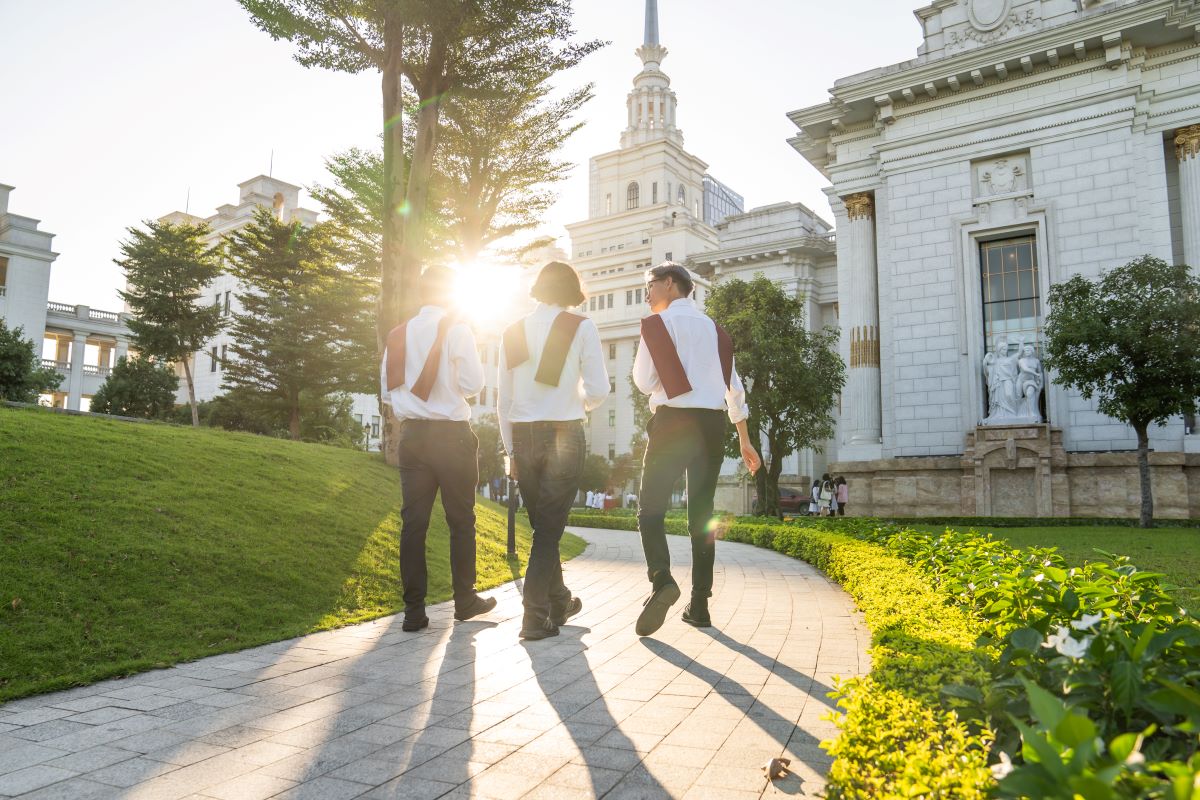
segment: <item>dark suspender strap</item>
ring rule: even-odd
[[[394,391],[404,384],[405,380],[406,339],[407,321],[393,328],[389,333],[386,342],[387,360],[386,365],[387,387],[388,392]]]
[[[727,388],[730,388],[732,378],[733,364],[733,344],[732,339],[725,329],[714,321],[717,335],[718,354],[725,384]]]
[[[535,376],[535,382],[554,387],[558,386],[569,350],[577,330],[585,317],[581,316],[564,311],[559,313],[552,323]]]
[[[692,388],[678,354],[677,349],[660,315],[651,314],[641,320],[641,336],[647,347],[659,378],[668,399],[690,392]]]
[[[436,336],[418,379],[411,389],[412,394],[423,401],[427,402],[439,374],[441,356],[448,330],[454,322],[448,314],[439,321]]]
[[[529,360],[529,351],[525,331],[524,318],[508,327],[503,333],[502,340],[505,356],[506,368],[513,369]]]

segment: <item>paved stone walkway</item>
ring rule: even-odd
[[[556,639],[519,643],[520,591],[514,583],[494,590],[501,604],[486,620],[455,623],[448,603],[430,609],[431,628],[418,634],[403,633],[398,616],[0,706],[0,798],[224,798],[228,800],[267,798],[553,798],[742,798],[814,794],[830,761],[817,744],[836,730],[824,717],[833,676],[865,672],[868,637],[847,596],[808,565],[750,545],[719,543],[712,629],[693,629],[679,620],[682,603],[654,638],[637,638],[632,627],[647,589],[639,540],[632,532],[579,530],[592,546],[566,566],[566,579],[585,606]],[[793,777],[767,785],[759,766],[780,754],[792,758]],[[680,585],[689,580],[687,539],[668,536]]]

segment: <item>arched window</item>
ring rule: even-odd
[[[639,205],[640,194],[639,185],[636,181],[629,184],[627,190],[627,210],[637,209]]]
[[[686,205],[686,200],[685,187],[682,183],[678,187],[677,201],[679,205]]]

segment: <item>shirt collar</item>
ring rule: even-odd
[[[695,301],[689,297],[684,297],[682,298],[678,298],[670,303],[667,310],[679,311],[696,310]]]
[[[543,314],[552,313],[556,314],[566,310],[566,307],[556,305],[543,302],[538,302],[535,308],[535,313],[541,313]]]
[[[418,315],[444,314],[447,311],[443,307],[435,305],[424,305],[419,308]]]

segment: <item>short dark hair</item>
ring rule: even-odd
[[[428,267],[421,273],[418,284],[418,293],[422,304],[440,304],[450,301],[455,281],[455,273],[447,267],[438,265]]]
[[[694,289],[694,281],[689,271],[683,265],[670,261],[666,261],[646,271],[645,276],[646,281],[669,278],[679,285],[684,296],[690,296]]]
[[[579,276],[575,269],[568,264],[558,261],[551,261],[542,268],[530,291],[530,296],[540,302],[563,307],[570,307],[582,304],[587,298],[582,288]]]

